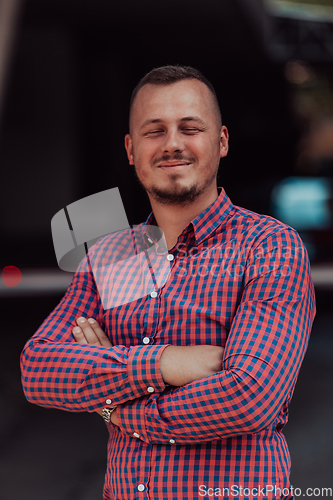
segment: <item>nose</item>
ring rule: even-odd
[[[184,151],[185,147],[182,136],[179,132],[180,131],[175,130],[173,131],[171,130],[166,134],[165,139],[163,146],[163,152],[171,154],[171,153],[180,152]]]

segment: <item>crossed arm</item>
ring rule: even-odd
[[[241,299],[231,323],[224,352],[222,347],[207,345],[177,346],[169,345],[112,345],[103,331],[104,318],[92,273],[88,266],[83,263],[73,280],[65,297],[25,346],[21,359],[23,387],[28,400],[39,405],[75,411],[99,411],[112,394],[113,404],[118,404],[118,411],[113,413],[112,422],[118,424],[122,431],[131,435],[135,432],[147,443],[163,443],[175,437],[178,444],[202,443],[216,439],[261,431],[275,422],[283,405],[288,405],[306,348],[315,310],[314,294],[308,261],[297,235],[291,230],[285,230],[266,239],[263,253],[254,253],[247,262],[246,279]],[[81,327],[77,334],[72,335],[74,320]],[[286,258],[279,248],[289,250]],[[85,324],[78,322],[79,317],[85,317]],[[147,389],[151,386],[155,388],[153,395]],[[88,322],[87,318],[94,318],[93,323]]]
[[[183,386],[201,378],[207,377],[222,370],[222,361],[224,350],[222,346],[206,345],[182,346],[173,346],[169,345],[164,350],[160,359],[160,369],[162,377],[165,383],[177,387]],[[98,323],[92,318],[87,319],[82,317],[76,319],[77,325],[72,331],[74,338],[77,343],[98,346],[102,346],[108,348],[114,346]],[[114,425],[118,425],[117,409],[111,415],[111,420]],[[102,410],[97,410],[97,413],[102,414]]]
[[[172,385],[161,393],[140,395],[133,399],[119,403],[117,412],[113,412],[112,422],[120,427],[122,431],[131,435],[135,432],[147,443],[165,443],[171,436],[180,444],[199,443],[242,434],[257,433],[278,422],[281,409],[289,403],[306,348],[315,310],[314,296],[308,261],[297,235],[293,231],[286,230],[265,240],[264,252],[252,255],[247,264],[246,282],[241,299],[229,331],[225,351],[220,347],[203,345],[165,347],[156,366],[165,384]],[[111,346],[102,329],[92,323],[80,324],[80,331],[73,333],[76,342],[104,346],[103,341]],[[279,248],[287,249],[290,254],[285,255]]]

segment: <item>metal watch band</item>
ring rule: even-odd
[[[118,407],[116,406],[110,406],[112,407],[104,408],[103,408],[102,412],[102,416],[106,423],[110,423],[111,419],[111,415],[113,411]]]

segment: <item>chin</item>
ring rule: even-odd
[[[178,186],[176,185],[168,187],[153,186],[146,190],[157,202],[168,205],[184,205],[193,202],[202,192],[196,184],[188,186]]]

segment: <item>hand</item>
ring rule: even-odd
[[[160,369],[164,382],[177,387],[188,384],[198,379],[207,377],[222,370],[222,363],[224,348],[220,346],[206,345],[193,345],[191,346],[169,346],[164,349],[160,359]]]
[[[72,331],[74,338],[77,343],[83,344],[87,344],[95,346],[112,347],[113,345],[105,333],[99,325],[97,321],[92,318],[86,319],[81,317],[76,319],[76,321],[79,326],[74,327]],[[117,409],[112,412],[111,417],[111,421],[113,424],[118,426]],[[100,410],[96,410],[97,413],[102,416],[102,409],[98,409]]]
[[[97,346],[110,347],[114,347],[105,333],[99,325],[97,321],[92,318],[87,319],[82,317],[76,319],[78,326],[74,327],[72,331],[75,341],[82,344],[87,344]]]

